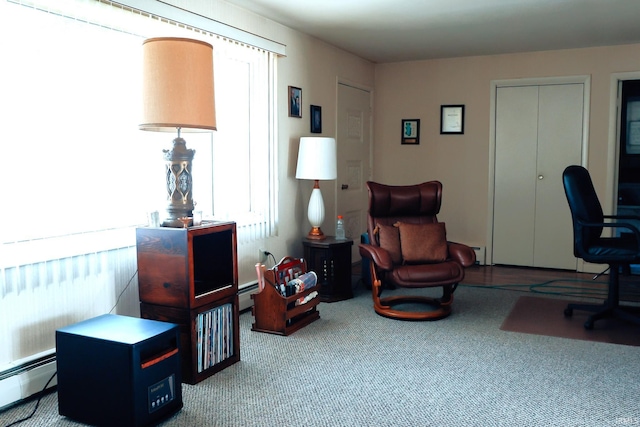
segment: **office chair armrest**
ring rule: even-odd
[[[640,221],[640,216],[634,215],[604,215],[603,218],[608,219],[617,219],[632,220],[636,220]]]
[[[637,227],[630,223],[618,222],[595,223],[591,223],[585,222],[578,220],[578,222],[581,226],[593,228],[597,227],[610,228],[621,228],[630,230],[634,235],[637,242],[640,242],[640,231]],[[610,219],[621,219],[621,216],[605,216],[605,218]]]
[[[455,260],[460,263],[464,267],[468,267],[472,265],[476,262],[476,258],[475,251],[470,247],[466,245],[454,242],[448,242],[449,257]]]
[[[359,244],[359,251],[361,256],[369,259],[381,270],[389,271],[393,269],[393,262],[391,256],[388,251],[382,248],[368,244]]]

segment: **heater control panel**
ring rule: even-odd
[[[163,407],[171,402],[175,399],[175,375],[172,375],[148,387],[148,405],[149,413],[152,413]]]

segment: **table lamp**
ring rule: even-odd
[[[321,228],[325,215],[324,203],[319,185],[319,180],[333,180],[337,178],[336,154],[336,142],[334,138],[324,137],[301,137],[296,172],[296,179],[306,179],[315,181],[308,207],[308,219],[312,227],[307,236],[308,239],[318,240],[322,240],[326,238]]]
[[[181,136],[181,132],[199,132],[216,130],[213,64],[213,48],[211,44],[197,40],[182,38],[162,37],[146,39],[143,43],[143,117],[139,129],[148,131],[177,132],[172,149],[163,151],[166,164],[167,217],[161,224],[167,227],[185,227],[191,224],[194,205],[193,198],[192,161],[196,150],[187,149],[186,142]]]

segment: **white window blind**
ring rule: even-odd
[[[137,128],[141,105],[141,43],[145,37],[173,35],[202,39],[214,45],[214,58],[218,131],[211,134],[186,134],[187,146],[196,150],[194,161],[194,200],[206,216],[233,220],[260,232],[253,237],[264,238],[275,230],[275,203],[272,155],[274,142],[269,115],[270,98],[273,85],[273,54],[204,32],[94,0],[63,0],[43,3],[53,8],[47,13],[9,3],[2,4],[9,13],[4,14],[2,54],[11,65],[0,70],[0,111],[5,121],[3,141],[4,175],[9,178],[0,215],[0,240],[7,244],[106,230],[114,230],[145,224],[147,211],[165,208],[165,193],[162,149],[169,148],[175,135],[141,131]],[[28,262],[33,250],[21,251],[17,246],[10,252],[15,263]],[[131,242],[118,242],[117,232],[109,245],[117,247]]]
[[[135,275],[135,227],[146,224],[146,212],[166,206],[163,149],[169,149],[175,134],[138,131],[141,108],[141,48],[144,37],[179,36],[205,40],[214,46],[214,66],[218,132],[184,134],[188,147],[196,150],[194,161],[194,200],[205,215],[237,221],[239,233],[238,251],[240,284],[255,282],[255,246],[276,230],[275,145],[273,109],[275,54],[129,9],[95,0],[37,0],[35,7],[14,1],[0,0],[0,115],[4,129],[0,139],[2,172],[0,219],[0,366],[54,347],[54,330],[71,322],[111,311],[134,316],[138,308]]]

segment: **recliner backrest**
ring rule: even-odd
[[[574,255],[579,257],[580,249],[585,252],[591,243],[600,237],[602,233],[603,227],[582,227],[579,222],[599,223],[603,223],[604,217],[602,208],[594,188],[593,183],[588,170],[581,166],[573,165],[567,167],[563,173],[563,184],[570,209],[572,217],[574,233]]]
[[[400,186],[391,186],[370,181],[366,183],[369,194],[368,221],[367,225],[370,238],[373,242],[373,230],[377,224],[392,225],[399,221],[410,223],[435,223],[441,206],[442,190],[442,184],[438,181],[432,181],[414,185]]]

